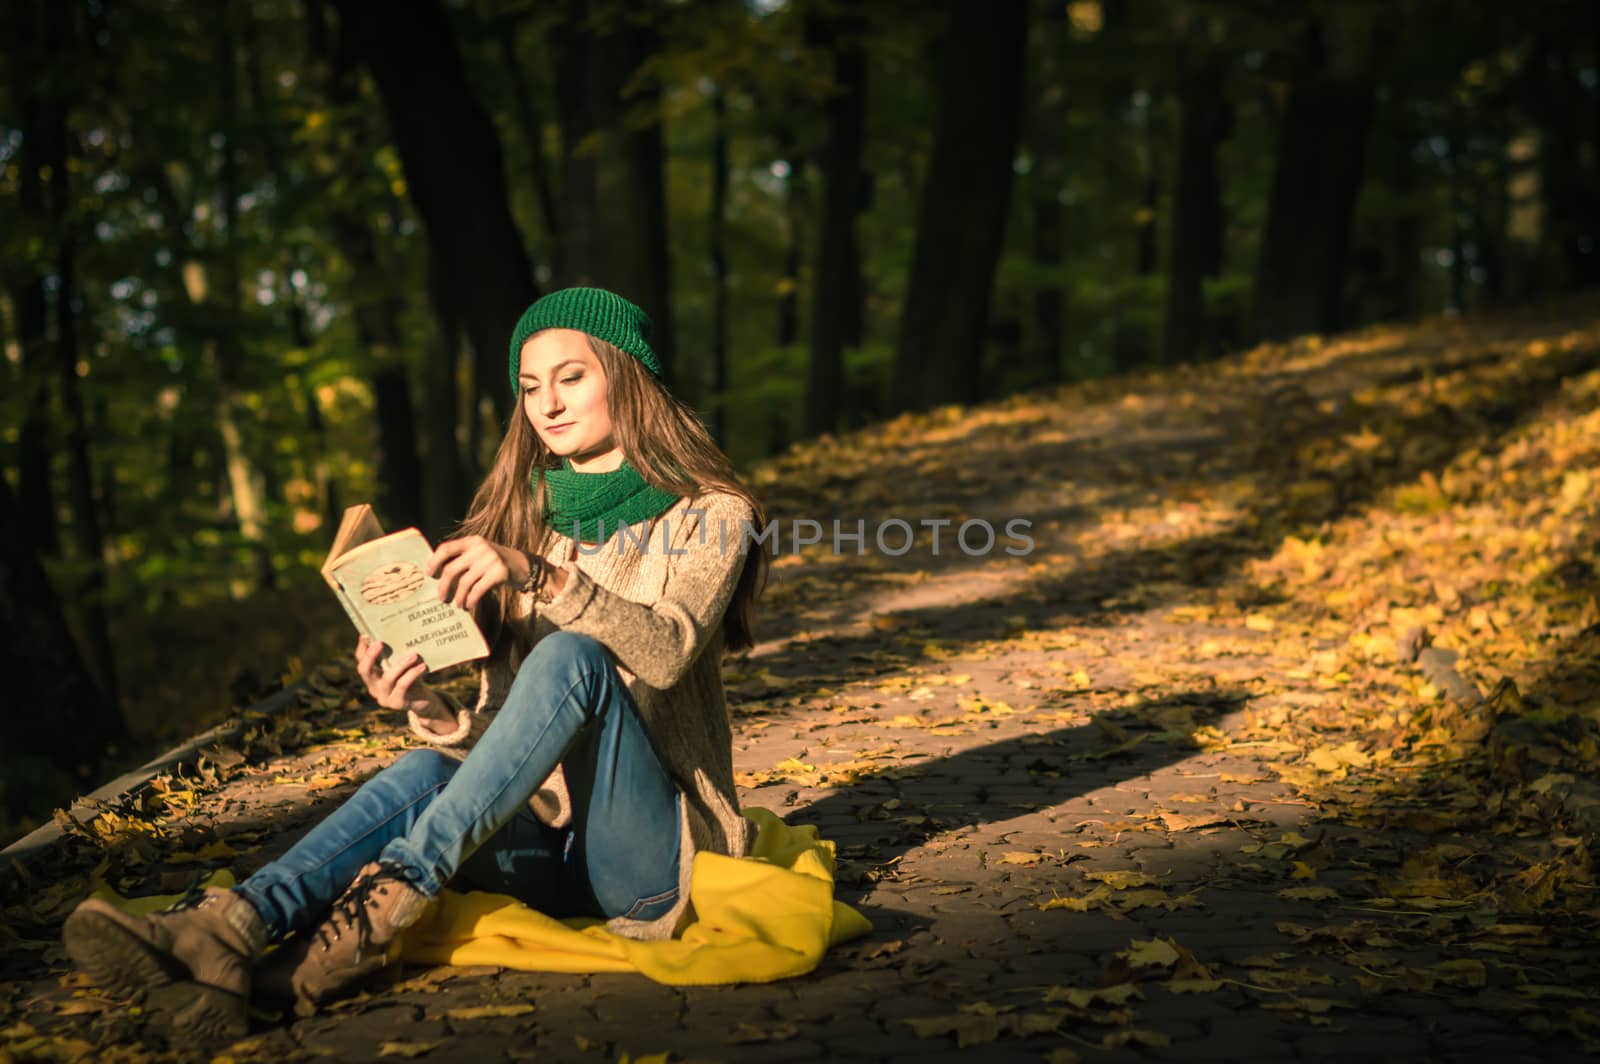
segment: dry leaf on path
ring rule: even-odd
[[[426,1055],[434,1049],[446,1043],[444,1040],[427,1042],[415,1041],[395,1040],[380,1043],[378,1054],[381,1057],[395,1056],[409,1058],[414,1058]]]
[[[448,1019],[462,1021],[490,1018],[512,1017],[530,1014],[536,1010],[536,1005],[529,1003],[518,1003],[514,1004],[471,1006],[448,1009],[444,1013]]]

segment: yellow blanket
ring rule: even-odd
[[[834,843],[821,839],[813,826],[791,827],[766,809],[748,808],[743,813],[759,827],[752,854],[739,860],[709,853],[697,853],[691,877],[691,898],[697,919],[672,941],[638,941],[614,935],[595,919],[558,920],[541,914],[506,895],[445,890],[427,916],[406,933],[402,959],[422,964],[479,965],[570,973],[637,971],[658,982],[673,985],[701,985],[772,981],[813,971],[828,948],[867,933],[872,926],[860,913],[833,898]],[[124,901],[105,889],[104,896],[133,910],[152,911],[171,899],[150,898]],[[232,877],[225,871],[212,878],[211,885],[230,885]]]

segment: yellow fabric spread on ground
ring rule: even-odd
[[[743,812],[759,829],[751,854],[737,859],[710,853],[697,853],[691,879],[691,897],[697,918],[677,939],[641,942],[610,933],[598,919],[552,919],[505,895],[445,890],[424,919],[407,932],[401,958],[419,964],[488,965],[527,970],[581,973],[635,970],[658,982],[673,985],[704,985],[773,981],[813,971],[828,948],[870,932],[872,926],[859,912],[833,898],[835,844],[819,837],[815,826],[791,827],[770,811],[751,807]],[[128,910],[145,914],[164,908],[178,896],[123,899],[102,883],[93,893]],[[206,886],[232,887],[233,876],[224,869],[208,879]]]
[[[834,843],[820,839],[814,826],[791,827],[766,809],[752,808],[743,811],[760,829],[750,856],[736,859],[710,853],[696,854],[690,893],[697,918],[675,940],[637,941],[608,932],[599,920],[551,919],[504,895],[444,891],[431,913],[407,933],[402,955],[405,960],[429,964],[492,965],[529,970],[572,972],[637,971],[665,985],[701,985],[772,981],[812,971],[828,948],[867,933],[872,927],[860,913],[833,898]]]

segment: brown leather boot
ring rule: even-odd
[[[186,900],[168,911],[142,916],[133,916],[98,898],[88,898],[76,908],[63,925],[63,944],[76,965],[98,985],[111,992],[139,1001],[147,988],[185,981],[195,984],[194,998],[173,1016],[174,1027],[181,1032],[207,1038],[242,1036],[247,1032],[251,966],[265,949],[269,930],[249,902],[229,890],[208,890],[202,898]]]
[[[296,1013],[303,1016],[313,1014],[319,1005],[350,992],[398,959],[402,932],[420,917],[432,901],[391,870],[375,862],[365,865],[319,927],[269,956],[257,978],[262,989],[281,997],[294,996]]]

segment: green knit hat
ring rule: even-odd
[[[521,347],[533,333],[552,328],[570,328],[604,340],[633,356],[659,379],[662,373],[660,364],[648,341],[652,326],[651,320],[641,308],[615,293],[595,287],[571,287],[546,294],[528,307],[515,326],[510,340],[510,378],[513,394],[517,394]]]

